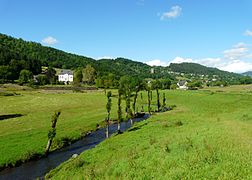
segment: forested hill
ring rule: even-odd
[[[3,34],[0,34],[0,63],[1,65],[5,65],[9,64],[11,60],[23,60],[28,62],[29,61],[36,61],[40,63],[41,65],[46,66],[52,65],[53,67],[64,68],[76,68],[79,66],[84,66],[88,64],[94,64],[95,60],[94,59],[69,53],[49,47],[43,46],[40,44],[35,42],[31,42],[25,41],[21,39],[17,39]]]
[[[242,75],[247,76],[248,76],[252,77],[252,71],[247,71],[249,72],[242,73]]]
[[[194,74],[199,74],[213,76],[213,75],[217,75],[221,77],[242,77],[239,74],[227,72],[228,71],[223,71],[216,68],[207,67],[199,64],[193,63],[183,63],[179,64],[171,63],[169,67],[170,70],[174,72],[186,73],[189,74],[189,73]]]
[[[146,64],[139,62],[138,62],[123,58],[118,58],[116,59],[104,59],[98,60],[96,65],[95,65],[97,70],[98,68],[100,72],[104,74],[111,73],[117,74],[118,76],[130,74],[128,75],[136,75],[143,74],[147,72],[150,72],[150,66],[149,66]]]
[[[201,65],[192,63],[172,64],[168,67],[154,67],[155,73],[151,73],[152,67],[142,62],[138,62],[123,58],[111,59],[105,59],[97,60],[87,57],[69,53],[49,47],[43,46],[39,43],[26,41],[8,36],[0,33],[0,79],[10,81],[18,79],[20,71],[24,69],[30,70],[34,75],[41,73],[42,66],[47,66],[64,69],[70,69],[74,70],[79,67],[82,68],[89,64],[94,67],[98,77],[104,76],[110,73],[114,74],[118,78],[124,75],[137,76],[143,78],[155,78],[153,79],[165,78],[174,79],[174,77],[170,75],[169,71],[191,74],[218,75],[222,79],[226,80],[231,77],[237,79],[242,76],[237,74],[223,71],[213,68],[206,67]]]
[[[94,67],[98,75],[103,75],[111,73],[115,74],[117,76],[129,75],[132,76],[140,76],[144,78],[154,78],[167,77],[171,78],[167,71],[161,71],[159,67],[154,75],[150,73],[151,67],[146,64],[122,58],[112,59],[107,59],[97,60],[87,57],[64,52],[65,51],[58,50],[54,48],[42,46],[40,43],[26,41],[2,34],[0,34],[0,73],[5,74],[7,79],[14,80],[18,78],[19,74],[22,69],[28,69],[35,75],[41,73],[41,66],[49,66],[57,68],[68,69],[75,69],[79,67],[84,67],[88,64]]]

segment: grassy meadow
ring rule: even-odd
[[[227,89],[202,91],[165,91],[167,100],[167,104],[176,104],[177,106],[174,110],[167,112],[153,115],[150,119],[136,124],[134,130],[126,132],[120,135],[114,136],[106,140],[93,149],[86,151],[76,158],[69,160],[47,174],[46,178],[51,179],[154,179],[252,179],[252,96],[251,89],[243,91],[244,86],[234,88],[228,87]]]
[[[74,93],[71,91],[59,91],[33,90],[29,88],[10,86],[0,88],[0,115],[21,114],[24,116],[4,120],[0,120],[0,167],[4,167],[8,165],[15,165],[19,161],[23,161],[35,154],[43,154],[47,143],[47,134],[51,124],[51,117],[55,111],[60,110],[62,111],[57,124],[57,133],[53,145],[52,150],[62,146],[63,140],[66,141],[77,139],[79,138],[87,132],[96,128],[97,123],[102,124],[106,116],[106,97],[103,91],[87,91],[83,93]],[[113,105],[111,118],[116,119],[116,109],[117,99],[112,97],[112,101]],[[12,93],[15,92],[15,96],[3,96],[7,93]]]

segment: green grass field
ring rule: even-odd
[[[80,138],[82,134],[90,130],[94,130],[97,123],[102,124],[106,116],[106,110],[105,106],[106,102],[106,97],[103,91],[88,91],[85,93],[74,93],[71,91],[56,91],[34,90],[27,88],[15,87],[12,86],[7,88],[0,88],[1,92],[14,92],[21,95],[9,96],[0,96],[0,115],[21,114],[24,116],[15,118],[3,120],[0,120],[0,168],[11,164],[15,165],[17,161],[23,161],[34,154],[43,154],[47,141],[47,134],[51,124],[51,117],[55,111],[60,110],[62,111],[57,124],[57,133],[56,138],[53,144],[53,149],[62,145],[60,139],[65,138],[72,140]],[[116,107],[113,106],[112,111],[112,118],[116,118]],[[116,106],[117,102],[116,98],[112,98],[112,104]]]
[[[49,173],[46,178],[57,179],[163,179],[252,179],[252,93],[241,91],[236,86],[231,94],[228,88],[227,92],[223,87],[221,92],[201,91],[166,91],[167,100],[167,104],[177,104],[175,110],[154,115],[146,121],[137,124],[138,128],[137,130],[124,133],[122,135],[114,136],[103,142],[96,147],[83,153],[79,156],[64,163]]]

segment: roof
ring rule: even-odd
[[[72,71],[68,69],[62,69],[60,73],[58,74],[61,75],[68,74],[69,75],[73,75],[73,71]]]
[[[180,80],[178,83],[179,86],[183,86],[188,82],[185,80]]]

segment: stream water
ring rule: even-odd
[[[92,132],[80,140],[66,147],[59,150],[53,152],[48,155],[48,157],[44,158],[34,161],[30,161],[21,165],[21,166],[6,169],[0,172],[0,180],[31,180],[35,179],[39,177],[39,178],[43,179],[43,176],[51,170],[55,168],[62,163],[72,157],[73,154],[79,154],[86,150],[93,148],[102,141],[106,139],[105,136],[105,128],[102,128]],[[129,121],[121,123],[121,131],[125,131],[131,127],[131,123],[129,119]],[[111,124],[109,127],[109,136],[117,132],[117,124]],[[150,117],[147,113],[142,117],[133,119],[134,122],[139,122]]]

